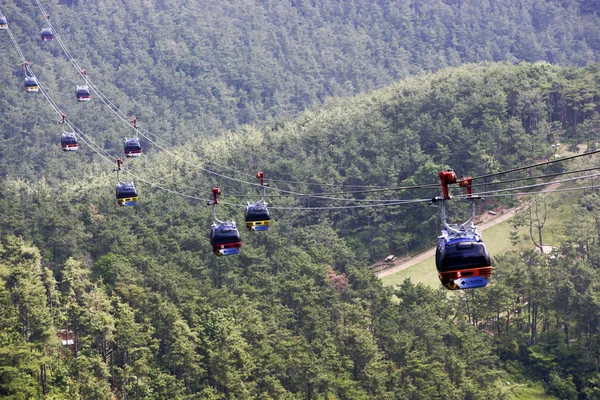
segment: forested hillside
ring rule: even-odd
[[[382,87],[414,73],[481,61],[547,61],[554,64],[582,66],[597,60],[600,43],[600,22],[595,1],[480,1],[406,0],[398,1],[346,0],[292,1],[137,1],[133,0],[93,2],[55,1],[41,2],[72,55],[115,104],[127,114],[138,118],[140,125],[180,145],[193,138],[217,135],[246,123],[263,123],[278,117],[291,117],[331,96],[348,96]],[[118,150],[119,142],[129,131],[118,124],[97,98],[84,106],[76,104],[73,93],[82,80],[70,65],[57,42],[43,43],[39,38],[40,29],[45,26],[44,16],[34,3],[17,0],[2,5],[2,10],[34,71],[49,88],[58,104],[64,107],[69,118],[93,133],[107,150]],[[0,162],[0,175],[30,176],[36,170],[69,166],[61,162],[55,164],[48,159],[45,144],[57,138],[55,122],[59,120],[38,96],[23,96],[21,62],[7,37],[0,39],[0,85],[2,89],[0,128],[5,133]],[[16,158],[20,148],[29,149]]]
[[[508,398],[527,380],[540,380],[559,398],[595,397],[598,379],[598,314],[595,308],[599,280],[596,253],[595,196],[583,198],[570,240],[553,260],[526,253],[497,258],[494,281],[488,288],[448,297],[443,289],[436,291],[407,283],[395,292],[398,304],[361,260],[401,246],[431,245],[437,235],[437,208],[422,203],[375,210],[277,211],[276,207],[332,204],[324,199],[291,198],[273,193],[268,200],[273,206],[274,227],[265,233],[243,233],[242,254],[221,259],[212,254],[208,240],[211,217],[204,202],[191,200],[139,182],[141,201],[135,208],[117,208],[114,203],[114,174],[75,170],[76,179],[66,172],[34,181],[4,179],[0,193],[2,320],[0,393],[15,398],[43,397],[60,398],[303,398]],[[435,182],[438,171],[446,165],[476,174],[528,163],[537,156],[548,157],[556,140],[595,144],[600,69],[595,64],[583,69],[564,69],[549,64],[519,64],[468,65],[406,80],[381,90],[349,99],[330,100],[322,109],[304,112],[297,120],[261,129],[249,127],[192,149],[242,171],[265,167],[268,176],[313,182],[390,185]],[[239,182],[228,184],[181,160],[201,162],[185,150],[152,155],[129,163],[148,180],[183,194],[222,183],[225,198],[238,204],[257,191]],[[305,192],[325,189],[274,181],[272,189],[286,187]],[[432,193],[411,191],[385,194],[388,198],[429,197]],[[220,205],[221,218],[241,217],[233,206]],[[74,340],[67,348],[60,345],[58,335]],[[361,193],[353,197],[380,197],[380,193]],[[72,159],[80,154],[55,154]]]
[[[417,251],[434,243],[439,232],[439,209],[424,202],[383,207],[361,207],[373,200],[428,200],[440,190],[370,190],[364,186],[392,187],[436,183],[439,171],[452,166],[459,174],[483,175],[553,157],[557,142],[597,149],[600,105],[599,23],[595,1],[474,2],[456,1],[131,2],[98,2],[58,1],[46,6],[63,39],[90,76],[126,115],[136,116],[141,127],[179,146],[162,149],[143,140],[145,156],[125,163],[125,178],[135,180],[141,196],[137,207],[116,207],[113,157],[122,157],[122,138],[131,134],[97,98],[86,104],[76,103],[73,91],[80,80],[56,44],[38,40],[44,18],[34,4],[15,2],[2,7],[20,47],[62,112],[103,149],[104,159],[84,144],[79,152],[64,154],[59,145],[61,126],[43,97],[22,91],[23,74],[13,44],[0,32],[1,87],[0,204],[0,397],[19,399],[229,399],[238,398],[285,399],[508,399],[530,381],[542,382],[547,392],[561,399],[600,397],[598,197],[592,192],[578,198],[574,220],[565,222],[568,238],[551,258],[533,253],[495,255],[492,283],[486,288],[452,295],[406,282],[398,290],[384,289],[368,268],[369,262],[391,252]],[[212,217],[205,201],[214,185],[223,188],[218,217],[241,221],[244,203],[260,198],[260,190],[248,184],[259,170],[266,172],[273,225],[268,232],[242,232],[243,248],[238,256],[215,257],[208,239]],[[541,169],[540,173],[560,172],[583,166],[561,163]],[[536,181],[527,170],[510,175],[524,184]]]

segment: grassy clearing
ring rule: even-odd
[[[513,394],[513,399],[525,400],[548,399],[556,399],[545,392],[541,384],[535,384],[531,383],[527,385],[520,386],[514,389]]]
[[[575,205],[580,194],[568,194],[569,192],[553,193],[547,196],[547,219],[543,229],[543,239],[544,245],[558,245],[565,237],[565,221],[570,220],[575,212]],[[521,240],[516,246],[511,243],[509,234],[513,229],[508,220],[482,231],[482,237],[492,257],[513,250],[533,249],[533,245],[529,235],[529,225],[518,228],[518,236]],[[383,284],[387,286],[401,284],[406,278],[410,278],[413,283],[421,283],[434,287],[439,285],[434,257],[430,257],[418,264],[392,275],[382,278]],[[539,211],[543,212],[543,206]],[[534,227],[534,236],[536,232]]]

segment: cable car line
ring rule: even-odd
[[[312,207],[286,207],[282,206],[268,207],[274,210],[329,210],[351,208],[364,208],[392,206],[416,203],[421,202],[429,202],[431,199],[414,199],[410,200],[381,200],[382,203],[362,205],[330,206]],[[600,176],[600,173],[559,180],[529,185],[513,188],[495,190],[476,193],[483,198],[497,196],[497,193],[501,192],[519,190],[543,186],[547,186],[551,184],[568,182],[582,179]],[[126,172],[141,181],[149,185],[168,192],[187,198],[203,201],[208,201],[204,198],[185,194],[165,187],[143,178],[140,176],[128,170]],[[221,203],[237,207],[247,207],[241,204],[226,202]],[[585,171],[600,168],[599,166],[594,168],[584,169],[579,171]],[[467,198],[463,195],[457,195],[456,199]],[[509,196],[513,196],[518,194],[504,194]],[[526,194],[529,192],[520,192],[520,194]],[[353,199],[345,199],[343,200],[353,201]],[[546,193],[550,193],[554,191],[547,191]],[[95,148],[91,148],[96,152]]]
[[[63,119],[64,124],[70,127],[73,131],[78,133],[78,135],[86,145],[108,162],[113,163],[111,160],[100,152],[104,150],[90,139],[83,139],[87,136],[66,118],[66,115]],[[23,61],[25,69],[31,76],[36,77],[19,46],[10,28],[8,28],[9,35],[17,52]],[[38,85],[43,95],[50,105],[58,115],[62,117],[65,114],[61,112],[60,108],[52,98],[43,85],[38,81]],[[96,150],[96,147],[101,150],[100,151]],[[107,157],[112,157],[109,153]],[[89,143],[90,141],[94,146]]]
[[[580,186],[569,188],[559,188],[551,190],[546,191],[522,192],[512,193],[492,194],[486,195],[485,198],[502,197],[506,197],[521,196],[539,194],[547,194],[573,191],[591,189],[600,189],[600,185],[590,185],[586,186]]]
[[[369,200],[374,202],[380,201],[376,204],[345,206],[305,207],[272,207],[272,209],[289,210],[319,210],[353,208],[380,207],[408,204],[419,202],[426,202],[430,199],[415,199],[413,200]],[[65,123],[78,133],[84,143],[108,162],[111,162],[109,158],[115,158],[88,138],[85,134],[69,121]],[[586,153],[549,161],[528,166],[481,176],[472,179],[479,179],[483,178],[549,164],[568,160],[586,155],[590,155],[600,151]],[[198,200],[207,201],[199,197],[188,195],[162,186],[141,177],[128,170],[125,171],[141,181],[159,189],[167,191],[174,194]],[[354,202],[362,199],[349,199],[329,198],[322,196],[309,195],[278,189],[273,189],[282,192],[296,195],[329,200]],[[539,184],[523,186],[518,188],[504,189],[494,191],[482,192],[486,197],[490,197],[501,191],[516,190],[551,184],[549,183],[543,183]],[[60,109],[44,87],[40,85],[41,90],[47,100],[58,114],[61,115]],[[10,29],[7,29],[16,50],[24,62],[26,63],[24,56]],[[202,168],[201,169],[241,183],[250,183]],[[554,182],[565,182],[585,178],[594,177],[600,174],[595,174],[586,176],[567,179]],[[416,185],[412,187],[403,187],[403,189],[420,187],[425,188],[432,188],[438,185]],[[223,202],[223,204],[227,204],[239,207],[245,207],[242,205],[233,203]],[[26,64],[27,71],[34,75],[30,67]],[[576,171],[553,174],[551,175],[558,175],[575,172]],[[108,153],[108,157],[102,154],[102,152]],[[161,148],[159,145],[152,141],[151,142]],[[348,192],[339,194],[352,194]],[[179,157],[182,161],[186,161]]]
[[[84,71],[78,64],[60,37],[53,25],[46,11],[40,1],[36,0],[38,7],[43,15],[47,17],[48,23],[53,32],[56,39],[66,56],[77,71],[84,79],[87,85],[103,102],[114,113],[123,121],[128,123],[128,117],[106,96],[102,92],[86,75]],[[365,188],[386,188],[382,186],[372,185],[356,185],[334,184],[307,182],[292,181],[277,179],[270,179],[271,182],[276,182],[322,186],[344,187]],[[232,171],[236,173],[250,177],[253,177],[253,175],[235,169],[226,165],[215,162],[194,154],[195,156],[204,161]],[[142,130],[148,134],[162,141],[172,148],[177,147],[159,136],[146,130]],[[223,178],[229,179],[231,178],[223,174],[219,174],[211,170],[202,168],[205,172],[210,173]],[[154,142],[151,142],[165,152],[165,149]],[[255,185],[249,182],[238,180],[238,182]],[[142,135],[148,140],[150,140],[146,135]]]
[[[600,149],[592,151],[573,155],[543,162],[537,163],[532,164],[528,166],[514,168],[512,169],[498,172],[472,177],[473,180],[477,180],[495,176],[508,173],[520,171],[532,168],[553,164],[558,162],[562,162],[576,158],[581,157],[592,155],[600,153]]]
[[[113,103],[101,91],[82,71],[86,71],[80,67],[52,25],[51,21],[49,19],[49,23],[60,46],[71,63],[76,69],[79,74],[83,77],[86,83],[92,90],[114,114],[129,125],[128,117]],[[212,163],[221,167],[233,170],[235,172],[250,176],[252,175],[236,170],[232,168],[209,160],[204,160],[210,163]],[[168,144],[172,148],[177,147],[156,135],[148,131],[144,130],[147,134],[159,139]],[[35,0],[42,14],[47,15],[46,11],[39,0]],[[145,135],[141,135],[162,150],[166,151],[163,147],[154,142]],[[221,177],[227,177],[207,169],[202,169],[206,172],[215,174]]]
[[[516,191],[600,176],[600,173],[563,179],[511,188],[491,190],[472,194],[472,181],[565,161],[600,152],[596,150],[591,152],[531,165],[474,177],[469,176],[458,179],[454,171],[448,170],[439,173],[443,196],[435,197],[432,201],[441,201],[441,219],[443,227],[436,249],[436,267],[441,284],[448,289],[454,290],[483,287],[487,285],[493,270],[491,258],[478,229],[473,223],[476,213],[476,200]],[[255,184],[213,171],[191,162],[164,148],[149,137],[161,138],[148,132],[148,136],[138,130],[136,117],[130,120],[136,133],[135,139],[125,139],[124,150],[127,157],[140,156],[142,151],[137,133],[164,152],[187,164],[218,177],[262,188],[263,196],[258,202],[246,204],[245,218],[246,228],[251,231],[269,230],[271,220],[266,201],[266,186],[262,170],[256,174],[261,184]],[[15,48],[22,59],[25,72],[25,90],[36,92],[40,89],[48,102],[61,117],[62,130],[61,145],[63,150],[78,149],[77,132],[85,144],[107,161],[114,158],[69,121],[42,84],[38,82],[10,30],[9,34]],[[207,204],[212,206],[213,223],[211,227],[210,242],[213,251],[218,257],[239,254],[243,242],[234,220],[227,223],[216,218],[217,196],[222,194],[220,187],[212,187],[212,198]],[[325,210],[384,207],[430,201],[429,199],[395,200],[345,199],[299,193],[273,187],[276,192],[311,198],[352,203],[363,201],[373,202],[368,204],[320,207],[272,207],[281,210]],[[449,225],[446,219],[446,204],[451,198],[449,188],[450,183],[466,189],[466,194],[454,196],[455,200],[466,200],[471,202],[471,214],[469,219],[461,224]],[[90,101],[89,86],[117,117],[125,121],[127,117],[94,86],[89,84],[86,72],[80,68],[58,35],[57,41],[72,64],[84,78],[85,85],[77,88],[76,95],[78,101]],[[118,206],[135,206],[138,202],[139,196],[134,182],[123,182],[120,178],[122,159],[116,157],[116,170],[117,182],[115,194]],[[345,195],[423,188],[431,189],[438,185],[427,184],[408,187],[372,188],[368,190],[332,194]],[[52,24],[40,1],[35,0],[47,20],[50,27],[41,31],[42,40],[49,42],[54,37]],[[168,192],[189,198],[200,199],[165,187],[144,179],[129,171],[124,171],[141,181]],[[549,174],[545,177],[592,171],[596,167],[577,171]],[[509,183],[539,178],[527,177],[502,182]],[[1,28],[9,29],[4,18]],[[74,131],[67,133],[64,126],[68,126]],[[483,183],[478,186],[485,186],[491,183]],[[506,195],[516,196],[515,192]]]
[[[97,154],[106,161],[112,164],[114,163],[115,158],[90,139],[84,139],[88,136],[67,119],[65,119],[64,123],[77,133],[84,143]],[[144,179],[139,176],[128,171],[125,171],[137,179],[152,186],[171,193],[198,200],[206,201],[206,199],[188,195],[172,190]],[[42,93],[55,112],[60,116],[64,115],[42,84],[38,82]],[[8,27],[9,35],[13,42],[13,44],[17,52],[21,57],[27,70],[34,76],[35,75],[25,60],[24,54],[22,52],[10,30]],[[235,205],[239,207],[244,205]],[[107,155],[102,154],[102,152],[106,153]]]
[[[595,186],[591,186],[563,189],[557,189],[549,191],[509,193],[497,194],[500,192],[512,190],[521,190],[536,187],[545,186],[556,183],[561,183],[600,176],[600,174],[593,174],[561,180],[518,187],[519,188],[503,189],[478,193],[482,198],[502,196],[508,196],[523,195],[537,193],[548,193],[587,189]],[[371,204],[366,205],[334,206],[312,207],[290,207],[276,206],[270,208],[276,210],[331,210],[353,208],[364,208],[381,207],[430,202],[430,199],[413,199],[411,200],[391,200],[387,203]],[[207,201],[207,199],[182,193],[157,184],[129,171],[125,171],[138,180],[158,189],[187,198],[203,201]],[[101,154],[92,146],[84,140],[86,144],[107,161],[112,162]],[[221,203],[238,207],[247,207],[241,204],[226,202]],[[455,199],[466,199],[465,195],[457,195]]]
[[[427,202],[431,199],[416,199],[412,200],[386,200],[382,203],[362,205],[331,206],[313,207],[271,207],[272,209],[283,210],[329,210],[353,208],[382,207],[408,204],[420,202]],[[90,139],[84,139],[88,136],[66,119],[65,123],[80,135],[83,142],[106,161],[112,163],[110,158],[115,158]],[[491,191],[481,193],[486,197],[490,197],[501,191],[517,190],[548,185],[552,183],[572,181],[574,180],[599,176],[600,174],[594,174],[557,181],[524,186],[516,188]],[[140,181],[167,192],[192,199],[206,201],[205,199],[176,191],[150,181],[130,171],[125,171]],[[57,114],[62,115],[60,109],[49,94],[43,85],[40,84],[41,91],[46,99],[54,109]],[[244,205],[226,202],[222,203],[238,207],[245,207]],[[14,40],[15,47],[20,55],[23,54]],[[569,157],[556,160],[563,161],[574,157]],[[29,66],[26,68],[33,74]],[[351,201],[354,199],[343,199]],[[101,153],[105,152],[108,156]],[[513,196],[516,194],[507,194]],[[341,199],[332,199],[336,201]],[[589,153],[584,154],[589,156]],[[461,199],[461,196],[456,197]]]
[[[274,210],[330,210],[352,208],[366,208],[381,207],[401,205],[423,202],[429,202],[431,199],[414,199],[410,200],[387,200],[383,203],[362,205],[331,206],[313,207],[288,207],[282,206],[268,207]],[[589,175],[581,176],[548,182],[529,185],[513,188],[495,190],[477,193],[481,198],[501,196],[512,196],[526,194],[530,194],[533,192],[525,192],[502,194],[498,194],[501,192],[527,189],[536,187],[545,186],[556,183],[561,183],[600,176],[600,173]],[[126,172],[134,177],[138,180],[158,189],[187,198],[203,201],[207,201],[205,198],[189,195],[166,187],[155,183],[127,170]],[[241,204],[226,202],[221,203],[237,207],[247,207]],[[94,151],[110,162],[112,162],[101,154],[92,146],[88,143],[84,141]],[[456,199],[466,199],[465,195],[457,195]],[[540,193],[551,193],[557,191],[565,191],[559,190],[546,191]],[[582,171],[597,169],[597,168],[582,169]],[[569,190],[578,190],[576,188]],[[71,127],[77,128],[70,124]],[[84,133],[78,130],[82,134]]]
[[[7,29],[9,36],[10,37],[17,52],[23,61],[24,62],[26,62],[24,55],[19,47],[15,37],[14,36],[9,26]]]
[[[300,184],[312,186],[321,186],[338,187],[361,188],[367,188],[365,189],[374,188],[386,188],[389,186],[371,185],[361,185],[339,184],[325,183],[309,182],[297,181],[278,179],[274,179],[270,178],[269,181],[272,182],[276,182],[292,184]]]
[[[71,63],[84,78],[92,90],[101,100],[118,118],[127,123],[128,127],[130,122],[126,116],[107,98],[93,85],[87,77],[82,74],[82,70],[71,55],[59,35],[55,33],[58,42],[69,59]],[[160,145],[142,133],[141,134],[144,138],[157,147],[178,159],[190,165],[212,174],[226,179],[230,179],[238,182],[257,186],[257,184],[244,181],[227,176],[207,169],[192,163],[178,156]],[[39,0],[35,0],[43,13],[44,10]],[[157,136],[152,134],[151,134],[153,136]]]
[[[52,25],[51,21],[48,14],[39,0],[35,0],[42,14],[46,17],[48,23],[61,47],[72,64],[82,76],[92,89],[98,96],[120,119],[129,124],[128,117],[101,92],[95,85],[91,83],[70,52]],[[371,190],[359,191],[313,194],[306,194],[275,188],[271,189],[276,191],[294,196],[318,198],[327,200],[342,201],[347,201],[351,202],[357,200],[347,199],[340,199],[324,197],[328,195],[368,193],[382,191],[388,191],[427,188],[432,188],[437,187],[437,184],[428,184],[403,187],[377,187]],[[600,152],[600,150],[595,151],[558,159],[548,161],[489,174],[474,177],[471,179],[476,180],[522,170],[550,164]],[[216,172],[190,162],[174,154],[149,138],[147,135],[142,134],[143,137],[160,149],[182,161],[203,171],[225,179],[233,180],[239,183],[256,186],[257,184],[245,181]],[[323,184],[271,179],[269,181],[276,182],[297,183],[302,184],[336,186],[335,184]],[[205,159],[205,161],[247,176],[251,175],[224,165]],[[148,131],[145,131],[150,135],[166,143],[174,149],[174,145],[154,134]],[[362,187],[360,186],[347,185],[350,187]],[[197,158],[204,159],[202,157],[195,155]],[[494,182],[487,184],[497,184]]]
[[[203,167],[196,164],[192,163],[169,150],[163,147],[142,133],[140,133],[142,137],[149,141],[149,142],[168,154],[181,161],[189,165],[206,172],[213,174],[213,175],[247,185],[256,186],[260,187],[260,184],[245,181],[232,177],[213,171],[207,169]],[[324,196],[307,194],[276,188],[272,188],[273,191],[299,196],[306,197],[328,200],[340,201],[339,198],[328,197]],[[355,201],[350,199],[346,201]]]
[[[113,164],[116,158],[111,155],[89,138],[87,140],[87,135],[67,119],[63,122],[74,131],[88,147],[106,161]],[[160,185],[156,184],[126,170],[124,171],[141,181],[159,189],[181,196],[197,200],[206,201],[206,199],[195,196],[192,196],[172,190]],[[38,82],[42,93],[55,112],[62,117],[63,113],[46,90],[42,84]],[[24,56],[20,49],[15,39],[13,43],[19,54],[24,60]],[[223,203],[240,207],[244,207],[243,205],[227,203]],[[31,74],[35,76],[33,72],[27,64],[27,67]]]
[[[595,167],[592,167],[583,169],[567,171],[554,173],[535,176],[514,179],[502,181],[497,181],[486,183],[473,184],[472,186],[475,187],[492,185],[501,184],[512,183],[527,180],[536,179],[540,179],[558,176],[563,175],[590,171],[600,169],[600,165]]]
[[[429,189],[438,188],[440,184],[426,184],[422,185],[403,186],[393,187],[389,187],[380,189],[356,191],[344,192],[330,192],[318,193],[319,196],[342,195],[354,194],[373,193],[392,191],[419,189]],[[472,187],[476,187],[494,185],[505,184],[535,179],[540,179],[588,171],[600,169],[600,166],[599,166],[576,170],[553,173],[528,177],[518,178],[507,180],[484,183],[472,184]],[[304,196],[292,195],[278,195],[277,198],[290,197],[302,197]],[[235,194],[236,197],[244,198],[245,197],[254,197],[246,195]],[[356,199],[356,201],[378,201],[376,200],[363,200]]]
[[[363,205],[329,206],[315,207],[269,207],[275,210],[329,210],[353,208],[366,208],[392,206],[416,203],[421,202],[429,202],[431,199],[415,199],[411,200],[387,200],[383,203]],[[548,182],[523,186],[515,188],[501,189],[478,193],[482,198],[496,196],[500,192],[526,189],[535,187],[546,186],[555,183],[560,183],[599,176],[600,174],[594,174]],[[125,171],[140,181],[167,192],[188,198],[203,201],[207,201],[206,199],[182,193],[157,184],[129,171]],[[100,155],[105,160],[112,163],[112,161],[100,152],[105,152],[111,158],[116,159],[90,139],[86,140],[81,140],[96,153]],[[45,97],[58,114],[61,114],[58,107],[46,90],[43,85],[39,84]],[[87,137],[84,133],[68,120],[64,122],[69,125],[74,131],[78,132],[80,136]],[[223,204],[239,207],[247,207],[240,204],[223,202]],[[467,198],[463,195],[457,195],[456,199]],[[596,169],[598,168],[589,168],[581,171]],[[506,194],[504,195],[513,196],[517,194]],[[94,146],[87,142],[90,141]],[[553,191],[543,192],[550,193]],[[525,194],[529,192],[521,192]]]
[[[489,194],[500,193],[502,192],[518,190],[543,186],[547,186],[552,184],[570,182],[582,179],[591,178],[600,176],[600,173],[596,174],[588,175],[564,179],[541,183],[529,185],[513,188],[499,189],[491,191],[481,192],[477,193],[478,196],[485,197]],[[457,198],[468,198],[468,195],[458,195]]]

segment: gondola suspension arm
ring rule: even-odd
[[[61,113],[61,121],[58,123],[62,125],[62,132],[64,133],[68,133],[66,129],[64,128],[68,125],[66,119],[67,119],[67,115],[65,113]]]
[[[138,139],[138,132],[137,121],[136,117],[132,117],[134,118],[131,118],[131,122],[133,123],[133,126],[135,130],[136,134],[136,139]]]
[[[443,192],[443,197],[437,197],[433,198],[430,204],[438,201],[442,201],[441,212],[441,220],[445,228],[450,232],[459,235],[471,232],[475,229],[473,223],[476,213],[475,200],[479,199],[484,200],[479,196],[472,196],[472,177],[469,176],[458,179],[454,171],[450,170],[440,172],[439,176]],[[467,200],[471,200],[472,204],[471,215],[467,221],[459,225],[451,226],[447,223],[446,216],[446,202],[452,198],[450,195],[448,185],[457,183],[461,187],[466,188],[467,196]]]
[[[265,203],[266,195],[266,189],[269,185],[267,182],[265,185],[264,180],[264,173],[263,171],[259,171],[256,175],[256,178],[260,180],[260,185],[263,189],[263,198],[258,202],[264,204],[266,207],[266,201]]]
[[[223,224],[224,222],[217,219],[216,216],[216,207],[215,207],[218,203],[218,201],[217,196],[221,194],[222,193],[220,189],[221,188],[215,187],[212,190],[213,200],[208,202],[207,205],[211,205],[212,207],[212,213],[215,224],[220,225],[218,224]]]
[[[123,183],[120,179],[121,163],[122,165],[123,161],[121,158],[117,158],[116,161],[117,165],[117,169],[112,170],[117,172],[117,177],[119,184],[123,184]]]

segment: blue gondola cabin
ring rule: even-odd
[[[85,102],[90,101],[90,91],[87,85],[83,86],[78,86],[76,90],[76,96],[77,100],[81,102]]]
[[[135,138],[131,139],[126,139],[124,145],[124,151],[126,156],[129,157],[140,157],[142,152],[142,151],[141,145],[139,139]]]
[[[123,183],[119,183],[116,188],[116,196],[117,204],[122,207],[127,206],[133,206],[137,204],[138,199],[138,195],[137,191],[133,182],[125,182]]]
[[[486,286],[492,273],[492,269],[490,256],[483,242],[479,237],[462,237],[449,240],[443,236],[439,239],[436,255],[436,267],[438,272],[438,276],[443,286],[451,290],[465,289]]]
[[[78,141],[76,135],[73,133],[63,133],[61,136],[61,146],[64,151],[75,151],[79,149]]]
[[[38,92],[39,88],[37,80],[35,77],[25,77],[24,81],[24,85],[25,91],[30,92]]]
[[[242,245],[240,234],[234,222],[226,222],[213,225],[210,236],[210,240],[213,251],[217,256],[225,256],[237,254],[239,253]]]
[[[45,28],[41,30],[41,39],[46,42],[51,42],[54,37],[53,31],[49,28]]]
[[[268,210],[265,204],[259,203],[254,204],[250,204],[246,207],[245,216],[245,220],[246,226],[249,231],[265,231],[269,229],[270,223],[271,218]]]

